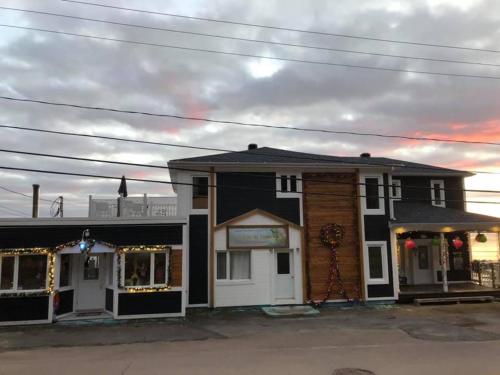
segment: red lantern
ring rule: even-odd
[[[452,241],[453,242],[453,246],[458,250],[462,247],[464,243],[463,242],[459,237],[455,237]]]
[[[411,250],[415,249],[417,245],[416,244],[414,240],[410,238],[408,238],[405,242],[405,247],[407,250]]]

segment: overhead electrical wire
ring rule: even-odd
[[[137,163],[91,158],[87,158],[72,156],[52,154],[18,150],[0,149],[0,152],[22,155],[36,156],[54,158],[68,160],[90,162],[128,166],[152,168],[167,170],[183,171],[201,173],[207,173],[207,170],[196,169],[181,167],[170,167],[161,165]],[[339,185],[368,185],[373,186],[376,184],[358,183],[340,182],[324,180],[296,178],[297,181],[301,181],[305,180],[311,182],[318,182]],[[232,174],[243,175],[251,175],[256,178],[278,180],[281,178],[250,172],[231,172]],[[498,194],[500,191],[496,190],[473,190],[450,188],[446,188],[445,191],[455,191],[479,193],[483,193]],[[404,187],[408,189],[433,190],[432,187],[405,185]],[[396,187],[400,188],[400,186],[387,184],[377,184],[376,186],[387,187]]]
[[[60,0],[64,2],[79,4],[97,7],[143,13],[145,14],[158,15],[187,19],[227,24],[276,30],[303,33],[317,35],[330,36],[343,38],[367,40],[371,41],[410,45],[442,48],[462,50],[473,51],[500,53],[500,50],[492,49],[468,47],[462,46],[441,44],[390,39],[338,33],[315,30],[309,30],[296,28],[284,27],[236,21],[204,17],[190,16],[180,14],[155,11],[151,11],[140,9],[116,6],[105,4],[82,1],[74,0]]]
[[[163,180],[133,178],[127,177],[127,181],[132,181],[164,184],[186,186],[207,186],[211,188],[222,189],[235,189],[247,191],[256,191],[279,192],[279,190],[254,187],[226,185],[198,184],[183,182],[175,182]],[[14,167],[4,166],[0,166],[0,170],[6,170],[30,172],[37,173],[61,175],[107,179],[119,180],[123,177],[118,177],[106,175],[81,173],[75,172],[69,172],[40,169]],[[345,197],[356,198],[365,198],[368,196],[355,194],[343,194],[297,191],[298,194]],[[456,200],[447,200],[447,202],[461,202],[479,204],[500,204],[500,202],[482,201]],[[405,201],[410,202],[429,201],[426,199],[413,199],[405,199]]]
[[[1,208],[17,216],[25,217],[29,217],[30,216],[22,212],[8,207],[3,205],[0,205],[0,209]]]
[[[0,190],[1,189],[8,192],[19,195],[24,196],[24,197],[32,199],[32,196],[31,196],[27,194],[10,189],[3,186],[0,186]],[[41,201],[43,201],[52,203],[52,201],[48,199],[40,198],[38,199]]]
[[[277,129],[310,132],[362,136],[411,140],[428,141],[457,143],[464,144],[487,145],[500,146],[500,143],[496,142],[462,140],[446,138],[420,137],[397,135],[384,134],[347,131],[339,131],[326,129],[312,128],[307,128],[292,126],[276,125],[257,123],[251,123],[238,121],[222,120],[190,116],[175,115],[171,114],[119,109],[107,107],[100,107],[50,101],[33,99],[10,97],[12,96],[0,96],[0,99],[5,100],[21,102],[26,102],[46,105],[66,107],[120,113],[158,117],[172,118],[176,119],[214,123],[247,127],[252,127]]]
[[[438,76],[456,77],[467,78],[483,79],[500,80],[500,76],[495,76],[468,74],[445,72],[435,72],[409,69],[405,69],[382,67],[363,65],[339,63],[325,61],[321,61],[298,59],[242,53],[201,48],[187,47],[183,46],[130,40],[75,33],[31,27],[6,24],[0,24],[0,27],[19,29],[40,32],[99,40],[146,46],[167,48],[186,51],[208,53],[232,56],[254,58],[281,61],[319,65],[325,66],[342,67],[366,70],[419,74]]]
[[[273,45],[278,46],[292,47],[332,52],[336,52],[361,55],[393,58],[434,62],[473,65],[493,67],[500,67],[500,64],[471,61],[415,56],[388,54],[376,52],[363,51],[311,45],[292,43],[280,42],[267,40],[239,37],[224,35],[198,32],[137,24],[99,19],[72,15],[41,11],[0,6],[0,9],[42,15],[100,23],[156,31],[161,31],[165,32],[220,39]]]

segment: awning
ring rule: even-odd
[[[438,207],[428,204],[399,201],[394,202],[394,213],[395,219],[391,221],[390,227],[398,233],[421,230],[424,231],[447,232],[462,231],[477,231],[500,232],[500,217],[496,217],[477,214],[455,209]]]

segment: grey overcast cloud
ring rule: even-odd
[[[0,95],[189,116],[347,131],[448,138],[471,141],[500,142],[500,80],[456,77],[369,70],[214,54],[129,44],[10,28],[0,26]],[[500,186],[500,154],[497,146],[403,140],[254,128],[33,104],[0,100],[0,124],[238,150],[245,149],[248,143],[313,153],[356,156],[362,153],[468,170],[495,172],[499,174],[479,174],[467,180],[466,187],[472,189],[496,189]],[[119,1],[101,0],[103,4],[161,12],[352,35],[495,50],[500,50],[500,2],[495,0],[335,1],[258,0],[250,1]],[[500,77],[500,67],[426,61],[344,53],[221,39],[142,29],[0,9],[0,23],[120,39],[267,56],[399,69]],[[398,44],[233,25],[97,7],[54,0],[5,0],[0,6],[35,10],[149,26],[280,42],[399,55],[500,64],[500,53]],[[170,159],[204,155],[206,151],[51,135],[15,130],[0,129],[2,148],[131,162],[165,165]],[[63,194],[66,216],[86,216],[89,196],[116,197],[119,181],[2,171],[0,177],[2,187],[29,194],[33,183],[41,184],[41,197],[50,201]],[[1,165],[25,168],[42,168],[61,171],[169,180],[169,171],[16,155],[3,153]],[[30,215],[31,199],[2,190],[0,194],[0,216]],[[129,182],[129,194],[173,195],[170,185]],[[468,204],[468,210],[500,217],[500,205]],[[469,194],[468,200],[498,201],[498,194]],[[50,202],[42,201],[40,216],[48,216]]]

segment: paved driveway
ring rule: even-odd
[[[258,311],[232,311],[202,312],[191,315],[185,320],[135,322],[97,325],[55,325],[43,327],[0,328],[0,374],[247,374],[332,374],[336,369],[353,368],[368,370],[378,374],[467,374],[500,375],[500,303],[481,304],[425,307],[401,306],[371,308],[323,309],[320,317],[306,318],[268,318]]]

